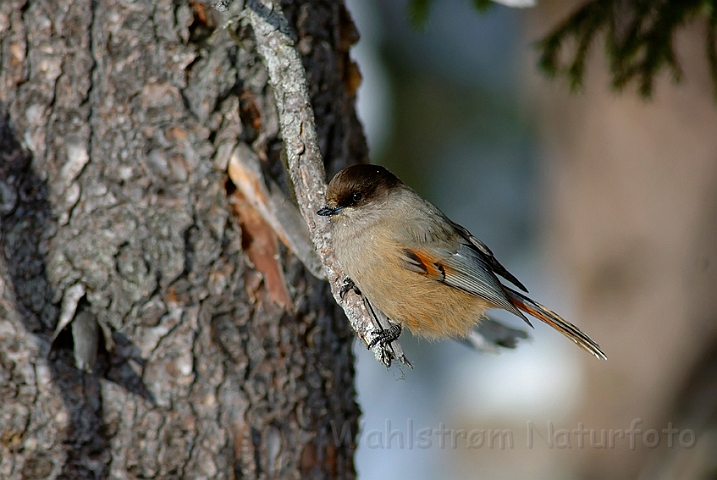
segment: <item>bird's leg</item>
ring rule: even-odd
[[[351,278],[345,277],[343,285],[339,293],[342,300],[349,291],[352,290],[364,299],[364,303],[375,322],[375,324],[378,328],[372,332],[373,338],[367,347],[370,349],[377,345],[384,347],[389,347],[391,343],[398,339],[402,332],[402,328],[400,324],[394,324],[380,310],[378,315],[369,301],[362,294]]]
[[[370,332],[374,337],[368,345],[369,350],[379,343],[383,347],[389,347],[391,343],[399,338],[402,332],[401,324],[393,324],[389,318],[384,313],[377,309],[375,309],[367,298],[363,297],[366,306],[375,322],[375,324],[378,328],[372,332]]]
[[[377,328],[368,334],[374,338],[367,346],[370,350],[377,345],[380,345],[382,363],[390,367],[392,359],[396,359],[410,368],[413,367],[406,357],[397,339],[400,337],[402,330],[401,324],[394,324],[384,313],[379,310],[374,308],[370,301],[362,295],[365,306],[373,320],[373,325]]]
[[[353,292],[360,296],[362,295],[360,291],[352,279],[347,277],[344,279],[344,283],[339,293],[341,299],[343,300],[346,294],[350,291],[355,291]]]
[[[390,345],[391,343],[399,338],[402,332],[402,328],[400,324],[394,324],[388,328],[371,332],[374,337],[371,341],[368,346],[369,350],[378,344],[385,346]]]

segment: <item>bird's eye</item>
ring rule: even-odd
[[[360,192],[356,192],[352,194],[352,201],[354,204],[359,202],[362,198],[362,194]]]

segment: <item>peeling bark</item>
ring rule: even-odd
[[[280,163],[281,142],[272,94],[250,30],[239,29],[240,47],[210,9],[196,2],[160,0],[132,2],[76,0],[39,1],[7,0],[0,3],[0,407],[0,478],[352,478],[353,442],[337,442],[332,428],[350,425],[354,433],[359,412],[355,400],[350,328],[325,283],[313,278],[292,255],[282,252],[282,265],[294,307],[287,312],[271,301],[262,276],[248,265],[241,243],[241,229],[229,213],[226,170],[229,153],[239,144],[248,144],[279,183],[286,182]],[[343,76],[350,63],[345,39],[346,13],[341,4],[317,1],[286,2],[285,12],[297,36],[308,77],[321,151],[330,173],[366,157],[366,147]],[[75,368],[70,327],[63,330],[50,350],[52,335],[63,310],[72,317],[85,310],[111,331],[111,339],[103,341],[92,374]],[[83,288],[85,293],[76,301],[70,301]]]

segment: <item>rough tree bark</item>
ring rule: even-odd
[[[245,252],[253,240],[251,223],[232,214],[234,193],[226,178],[228,156],[237,146],[248,145],[277,180],[284,181],[274,101],[249,28],[239,26],[234,40],[207,5],[190,1],[6,0],[0,3],[0,368],[0,478],[352,478],[353,443],[336,443],[331,425],[356,427],[359,411],[355,401],[351,331],[325,283],[312,278],[292,255],[282,250],[280,262],[292,299],[280,307]],[[366,157],[365,142],[354,110],[352,66],[347,53],[357,34],[341,1],[285,1],[284,10],[296,34],[309,82],[322,153],[329,173]],[[51,339],[59,318],[68,320],[86,312],[111,331],[90,374],[75,367],[71,327],[61,333],[51,349]]]

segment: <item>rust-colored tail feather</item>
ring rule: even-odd
[[[599,358],[607,361],[607,357],[602,351],[596,342],[574,325],[562,319],[559,315],[518,292],[504,286],[504,289],[511,303],[517,308],[540,320],[549,325],[567,337],[574,342],[580,347]]]

